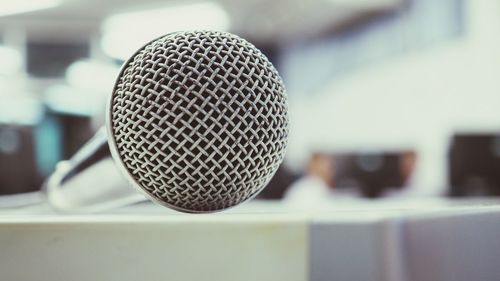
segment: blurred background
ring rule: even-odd
[[[267,55],[283,77],[288,93],[292,124],[289,147],[285,161],[260,198],[302,203],[334,198],[366,198],[500,196],[500,1],[478,0],[308,0],[237,0],[199,1],[149,0],[17,0],[0,3],[0,194],[15,194],[39,190],[44,180],[54,169],[57,162],[72,156],[104,122],[104,108],[121,65],[136,49],[154,38],[175,30],[209,29],[230,31],[253,43]]]

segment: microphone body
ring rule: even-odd
[[[107,133],[105,127],[101,127],[96,133],[71,159],[59,162],[51,176],[45,181],[43,189],[51,206],[59,210],[67,212],[88,213],[103,211],[119,207],[128,205],[146,200],[146,198],[130,185],[123,176],[112,158],[109,149]]]
[[[182,212],[199,213],[219,211],[236,205],[257,195],[271,179],[285,156],[289,129],[289,121],[286,95],[282,79],[267,58],[254,46],[238,36],[223,32],[201,31],[171,33],[150,42],[140,49],[123,65],[108,103],[106,129],[98,132],[95,139],[72,158],[67,166],[54,175],[47,186],[49,190],[59,190],[82,170],[87,169],[110,154],[126,180],[148,198],[157,203]]]

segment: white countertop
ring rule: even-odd
[[[480,276],[482,280],[500,280],[495,261],[500,254],[500,244],[495,239],[500,230],[500,199],[452,200],[444,199],[380,200],[375,201],[353,199],[349,200],[336,200],[324,205],[293,207],[283,203],[254,201],[220,213],[197,215],[180,213],[152,204],[140,204],[95,214],[64,214],[56,212],[45,204],[0,209],[0,270],[3,280],[274,280],[300,281],[311,280],[371,280],[375,281],[464,280]],[[435,253],[446,258],[433,260]]]

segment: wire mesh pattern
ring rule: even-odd
[[[168,34],[144,46],[125,64],[115,86],[111,100],[110,124],[113,137],[121,162],[137,185],[162,204],[186,212],[207,212],[221,210],[235,205],[254,196],[263,188],[275,173],[285,154],[289,125],[286,96],[282,80],[270,62],[256,47],[237,36],[225,32],[195,31]]]

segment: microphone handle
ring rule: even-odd
[[[101,211],[144,201],[145,199],[143,195],[139,193],[128,184],[116,167],[110,153],[106,129],[102,126],[88,142],[79,149],[75,155],[68,160],[62,161],[57,164],[55,172],[47,179],[42,188],[45,192],[49,203],[56,209],[68,212],[92,212]]]
[[[106,158],[111,156],[107,139],[107,135],[105,127],[101,127],[90,140],[77,151],[74,156],[67,160],[65,164],[68,168],[65,173],[61,180],[60,184],[62,185],[69,180],[94,164]]]

